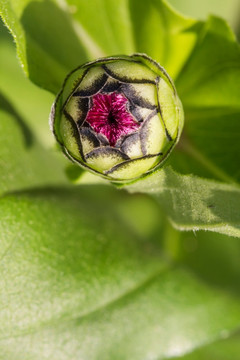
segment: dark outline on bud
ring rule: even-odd
[[[130,56],[116,56],[99,59],[82,65],[75,69],[66,77],[63,86],[52,107],[50,118],[50,126],[58,142],[69,159],[90,171],[114,182],[125,182],[134,180],[162,166],[179,139],[182,130],[184,119],[183,110],[174,85],[164,68],[144,54],[134,54]]]

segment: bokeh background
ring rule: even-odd
[[[203,0],[199,1],[195,0],[169,0],[169,3],[173,5],[177,9],[184,14],[203,20],[210,14],[214,14],[224,18],[231,26],[234,30],[239,39],[240,33],[240,0],[210,0],[212,1],[207,0]]]
[[[213,289],[220,289],[224,292],[232,294],[237,299],[240,293],[240,273],[239,258],[240,250],[239,239],[232,238],[222,235],[208,232],[188,233],[181,233],[175,230],[168,224],[164,231],[167,235],[160,245],[166,257],[192,271],[202,283],[207,284]],[[9,105],[18,115],[19,124],[26,124],[41,144],[48,149],[54,149],[55,140],[49,130],[48,121],[49,110],[54,99],[53,95],[37,87],[26,78],[19,65],[13,40],[7,29],[0,22],[0,108],[1,106],[1,97],[8,99]],[[159,232],[166,220],[162,212],[153,200],[145,196],[136,195],[131,197],[126,195],[116,201],[116,210],[119,214],[138,235],[161,243]],[[236,35],[240,40],[240,0],[168,0],[174,7],[184,14],[201,19],[205,19],[210,14],[218,15],[226,19],[235,31]],[[231,337],[224,340],[226,334],[222,334],[223,340],[218,340],[215,344],[207,345],[192,354],[183,356],[180,360],[240,360],[240,336],[237,332]],[[67,167],[67,162],[59,153],[59,158]],[[201,310],[199,305],[199,318]],[[214,307],[215,303],[210,305]]]

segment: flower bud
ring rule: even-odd
[[[182,106],[173,83],[169,76],[163,68],[145,54],[135,54],[131,56],[117,56],[99,59],[81,66],[71,72],[65,80],[63,86],[52,107],[50,122],[53,133],[60,144],[65,154],[74,162],[93,172],[113,181],[128,181],[138,178],[162,165],[179,139],[183,125],[183,113]]]

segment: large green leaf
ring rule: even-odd
[[[240,325],[240,311],[239,298],[224,289],[214,288],[193,273],[184,263],[177,267],[171,262],[164,261],[160,244],[154,238],[146,240],[136,235],[127,222],[117,215],[114,203],[121,202],[122,195],[108,187],[85,186],[74,189],[66,188],[38,190],[29,191],[7,196],[0,202],[0,231],[3,241],[1,251],[1,292],[5,292],[1,298],[0,315],[1,320],[0,359],[42,360],[51,358],[58,360],[121,359],[142,360],[148,358],[163,359],[181,355],[205,344],[220,338],[224,332],[226,337]],[[163,225],[158,228],[158,238],[165,244],[178,234]]]
[[[107,188],[97,188],[85,186],[78,190],[62,188],[56,189],[52,188],[40,190],[34,190],[5,197],[1,201],[1,273],[5,273],[0,288],[6,293],[4,298],[8,305],[8,312],[1,304],[1,332],[1,337],[7,333],[11,335],[30,328],[35,328],[50,321],[62,320],[82,316],[100,307],[131,290],[165,267],[157,248],[137,236],[131,229],[112,209],[112,204],[107,198],[115,193]],[[9,314],[15,314],[10,321]]]
[[[240,190],[238,186],[220,183],[188,175],[180,175],[175,172],[169,167],[165,167],[165,169],[156,172],[132,184],[124,186],[129,192],[137,192],[148,193],[157,200],[164,211],[171,219],[175,227],[181,230],[197,230],[201,229],[215,231],[232,236],[240,237],[240,214],[239,210],[240,198]]]

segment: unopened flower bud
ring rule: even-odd
[[[166,71],[154,61],[144,54],[135,54],[131,56],[119,56],[104,58],[82,65],[70,73],[65,80],[62,88],[53,105],[50,119],[51,127],[56,138],[66,155],[74,162],[93,172],[113,181],[128,181],[138,178],[162,165],[179,139],[183,124],[183,113],[182,106],[173,83]]]

